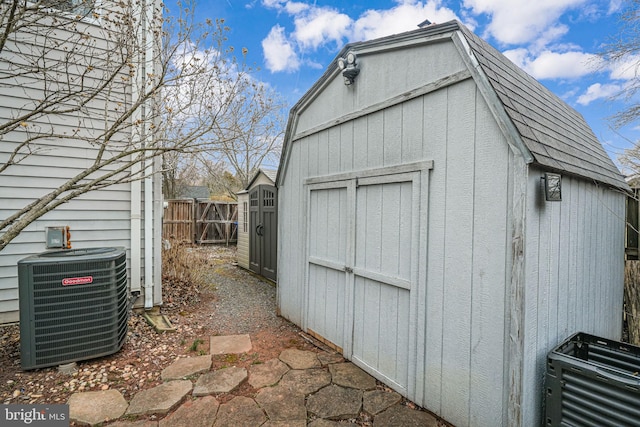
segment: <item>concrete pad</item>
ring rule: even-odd
[[[201,375],[197,381],[193,393],[194,396],[203,396],[215,393],[227,393],[233,390],[248,378],[246,369],[237,367],[230,367]]]
[[[118,421],[112,424],[107,425],[110,427],[158,427],[158,421],[144,420],[141,420],[137,421]]]
[[[327,370],[316,368],[317,369],[294,370],[288,371],[282,378],[279,383],[280,386],[288,388],[297,393],[305,395],[313,393],[330,384],[331,382],[331,375]]]
[[[69,406],[69,416],[72,421],[88,424],[92,426],[108,421],[117,419],[124,414],[127,409],[128,405],[126,401],[120,392],[116,390],[105,390],[107,391],[85,392],[72,394],[67,402]]]
[[[352,363],[348,362],[347,363],[333,364],[329,365],[329,370],[332,376],[332,382],[337,385],[364,390],[372,390],[376,388],[376,380],[371,376]]]
[[[243,335],[217,336],[210,337],[210,355],[231,354],[238,354],[247,352],[251,350],[252,346],[249,334]]]
[[[136,394],[131,401],[128,409],[126,413],[128,415],[166,414],[176,406],[191,391],[193,386],[190,380],[175,380],[160,385],[150,389],[144,390]]]
[[[429,413],[411,409],[402,405],[396,405],[374,417],[373,427],[437,427],[438,423],[437,419]]]
[[[220,405],[214,427],[252,427],[261,426],[267,419],[264,413],[259,407],[257,403],[252,399],[242,396],[237,396],[227,403]]]
[[[205,355],[196,357],[180,358],[161,371],[161,379],[164,381],[183,379],[189,376],[208,371],[211,367],[212,363],[212,359],[210,355]]]
[[[305,405],[305,398],[304,394],[299,394],[294,392],[287,388],[279,386],[262,388],[258,393],[255,399],[260,406],[267,414],[268,418],[272,421],[294,421],[299,420],[306,421],[307,412]]]
[[[322,353],[318,353],[317,356],[323,367],[329,364],[337,363],[341,363],[346,362],[344,358],[341,354],[337,353],[332,353],[324,352]]]
[[[366,391],[363,396],[363,408],[369,415],[375,415],[400,402],[402,398],[401,395],[395,392],[389,392],[381,390]]]
[[[257,389],[268,386],[271,386],[277,383],[288,370],[289,372],[289,367],[278,359],[272,359],[262,364],[258,364],[250,366],[249,371],[249,383],[252,387]]]
[[[309,396],[307,400],[307,410],[315,414],[321,418],[342,419],[356,418],[359,414],[362,404],[363,391],[357,389],[342,387],[332,384]]]
[[[288,365],[292,369],[308,369],[317,367],[321,367],[320,361],[318,359],[316,353],[308,351],[304,351],[295,349],[287,349],[282,351],[279,357],[279,359]]]
[[[159,427],[210,427],[214,424],[219,406],[219,402],[212,396],[206,396],[193,400],[189,399],[184,403],[175,411],[171,414],[163,419],[159,423]]]

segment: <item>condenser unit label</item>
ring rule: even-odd
[[[62,280],[62,285],[65,286],[89,284],[93,282],[93,277],[91,276],[87,276],[83,277],[66,278]]]

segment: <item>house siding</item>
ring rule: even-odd
[[[107,188],[86,193],[62,205],[33,222],[0,253],[0,324],[19,321],[17,262],[22,258],[45,251],[45,228],[51,226],[70,226],[72,248],[115,246],[126,247],[130,270],[132,184],[118,184]],[[30,202],[58,187],[68,179],[90,166],[97,151],[95,147],[73,138],[65,139],[44,139],[35,144],[37,151],[0,174],[0,216],[5,218]],[[112,124],[118,114],[117,107],[119,102],[126,104],[131,102],[131,86],[124,79],[117,79],[104,95],[91,100],[81,111],[71,114],[53,115],[51,122],[40,119],[27,122],[28,126],[53,126],[58,133],[71,135],[75,132],[81,137],[94,137],[104,132],[105,127]],[[32,78],[2,79],[0,87],[0,123],[32,109],[34,101],[41,97],[44,81]],[[21,45],[7,44],[0,60],[0,76],[10,75],[11,61],[20,60],[21,56],[11,53],[19,49],[22,54],[30,48],[35,49],[44,39],[21,34]],[[158,220],[162,216],[161,193],[157,187],[148,195],[141,189],[143,219],[140,236],[144,236],[144,215],[154,216],[155,227],[162,228]],[[98,56],[110,49],[105,29],[95,24],[79,23],[88,34],[92,34]],[[6,162],[13,148],[24,140],[24,133],[14,131],[2,136],[0,147],[0,162]],[[111,140],[127,142],[132,138],[130,132],[117,132]],[[151,197],[154,202],[153,212],[145,212],[144,203],[145,197]],[[146,280],[160,286],[159,267],[152,278],[150,272]],[[153,258],[160,259],[159,238],[154,238]],[[145,278],[144,265],[144,237],[139,244],[142,251],[141,276]],[[63,46],[65,42],[64,30],[58,28],[56,36]],[[97,84],[98,80],[89,74],[83,82],[87,85]],[[81,60],[82,53],[77,53],[72,63],[91,63]],[[50,51],[50,56],[67,54],[61,47],[61,51]],[[70,74],[86,71],[69,67]],[[157,292],[154,299],[161,304],[161,294]],[[128,77],[125,69],[121,77]]]

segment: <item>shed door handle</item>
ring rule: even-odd
[[[262,231],[264,227],[263,224],[259,224],[256,228],[256,234],[259,236],[263,236],[263,235]]]

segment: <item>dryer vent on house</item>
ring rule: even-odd
[[[21,364],[24,370],[56,365],[108,355],[117,352],[123,345],[127,332],[128,308],[126,254],[123,248],[92,248],[86,249],[52,251],[29,257],[18,262],[20,308]]]

